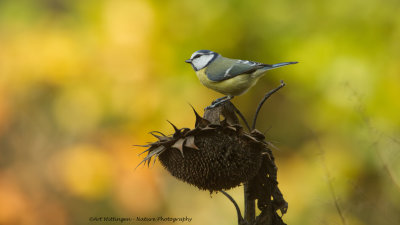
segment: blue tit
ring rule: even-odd
[[[266,71],[291,64],[295,64],[298,62],[286,62],[274,64],[265,64],[252,61],[226,58],[215,52],[208,50],[200,50],[193,53],[189,59],[184,62],[190,63],[195,71],[197,76],[202,84],[208,88],[223,94],[227,96],[218,99],[212,103],[213,104],[207,108],[212,108],[226,101],[231,100],[234,96],[238,96],[243,94],[256,84],[260,77],[264,75]]]

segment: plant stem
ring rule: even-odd
[[[255,201],[250,195],[249,185],[250,184],[246,183],[244,185],[244,202],[245,206],[244,213],[244,218],[248,223],[249,224],[253,224],[255,219]]]
[[[267,93],[259,104],[256,111],[253,121],[252,128],[252,130],[254,130],[256,125],[256,121],[260,110],[266,100],[273,94],[286,85],[283,81],[282,79],[281,81],[281,85]]]

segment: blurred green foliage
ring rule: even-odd
[[[289,212],[283,219],[289,224],[342,224],[329,184],[333,186],[337,201],[347,224],[396,224],[400,219],[400,60],[400,2],[393,0],[284,1],[194,0],[149,1],[141,0],[88,1],[66,0],[2,0],[0,7],[0,224],[71,224],[89,224],[90,216],[120,216],[124,217],[149,216],[193,217],[191,224],[236,224],[233,205],[220,194],[209,194],[174,179],[158,163],[154,168],[135,167],[142,158],[136,155],[142,150],[131,146],[153,140],[147,132],[153,130],[173,132],[165,120],[170,120],[180,127],[192,127],[195,119],[188,102],[200,111],[219,95],[201,86],[191,68],[183,62],[197,49],[210,49],[229,57],[272,63],[284,61],[300,61],[297,65],[271,71],[249,92],[233,101],[250,120],[260,98],[283,79],[288,85],[272,97],[261,112],[257,127],[281,150],[274,151],[279,169],[278,178],[281,189],[289,204]],[[242,190],[238,188],[229,192],[243,205]]]

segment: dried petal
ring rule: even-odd
[[[202,131],[209,130],[214,130],[217,128],[213,127],[212,127],[208,125],[209,126],[204,127],[202,130]]]
[[[233,126],[228,126],[225,128],[231,129],[229,130],[237,131],[237,129]]]
[[[171,124],[171,125],[174,129],[175,130],[175,134],[173,135],[178,134],[180,133],[180,130],[173,124],[168,120],[166,121]]]
[[[132,146],[143,147],[150,147],[152,145],[149,144],[147,145],[134,145]]]
[[[267,142],[268,146],[269,146],[276,150],[279,150],[279,148],[275,146],[275,145],[270,142]]]
[[[201,150],[195,145],[194,140],[195,137],[194,136],[190,136],[186,138],[186,141],[184,146],[187,147],[198,150]]]
[[[149,133],[161,141],[165,141],[168,140],[168,137],[164,135],[162,136],[160,136],[153,133],[159,133],[163,134],[160,132],[156,131],[153,131],[149,132]]]
[[[260,140],[265,140],[265,135],[258,130],[257,129],[253,129],[255,130],[251,131],[251,135],[257,139]]]
[[[227,119],[223,119],[220,123],[221,126],[228,126],[229,124],[227,121]]]
[[[184,136],[186,137],[190,136],[195,135],[202,129],[198,127],[197,127],[195,128],[191,130],[190,129],[187,133],[186,132]]]
[[[219,128],[223,126],[219,124],[218,124],[210,124],[207,126],[214,128]]]
[[[144,151],[138,154],[138,156],[139,156],[146,152],[150,150],[152,148],[149,148]]]
[[[151,157],[157,154],[158,155],[162,153],[166,148],[163,146],[159,146],[153,150],[150,148],[144,152],[149,151],[149,154],[140,162],[136,168],[144,162],[148,161],[148,165],[150,163]]]
[[[244,136],[254,141],[255,142],[259,142],[257,139],[246,133],[243,133],[243,137]]]
[[[183,135],[187,135],[185,134],[191,130],[188,128],[184,128],[180,129],[180,130]]]
[[[153,163],[152,166],[153,168],[155,164],[157,159],[160,154],[156,154],[153,159]]]
[[[197,112],[192,105],[190,105],[192,108],[195,114],[196,119],[195,124],[195,128],[200,127],[204,127],[208,125],[209,124],[211,123],[207,120],[201,117]]]
[[[271,156],[269,152],[262,152],[261,155],[265,155],[269,158],[270,162],[272,160]]]
[[[240,125],[238,124],[234,124],[230,126],[234,127],[239,131],[243,129],[244,128]]]
[[[182,157],[184,157],[183,150],[183,145],[185,141],[185,139],[181,138],[175,142],[175,143],[170,147],[178,149],[181,153],[182,155]]]
[[[152,131],[149,133],[156,133],[160,134],[165,137],[166,135],[159,131]]]

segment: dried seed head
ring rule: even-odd
[[[150,163],[152,157],[154,161],[158,157],[163,166],[175,177],[204,190],[217,191],[224,189],[229,189],[248,181],[256,175],[261,165],[263,154],[267,149],[266,143],[259,139],[260,136],[247,133],[238,125],[230,125],[223,121],[219,124],[213,124],[202,118],[195,111],[196,119],[195,128],[191,130],[187,128],[182,129],[178,129],[171,123],[174,128],[175,132],[172,136],[166,136],[159,132],[151,132],[159,141],[149,144],[147,150],[148,154],[142,162]],[[152,133],[158,133],[163,135],[161,136],[155,135]]]

